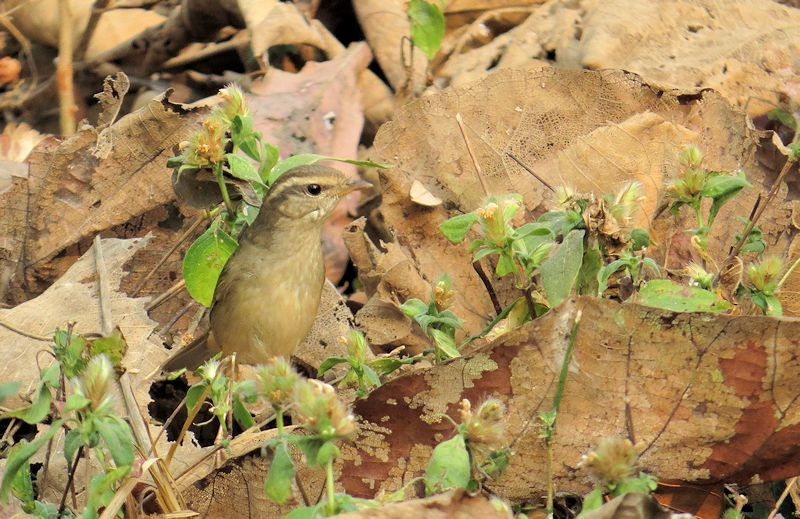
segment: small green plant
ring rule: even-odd
[[[2,418],[14,418],[33,425],[42,424],[52,415],[49,427],[32,442],[22,440],[7,452],[6,468],[0,487],[0,499],[6,501],[10,492],[21,501],[24,510],[39,517],[72,517],[76,514],[67,508],[66,501],[79,461],[90,455],[99,461],[104,471],[91,479],[86,497],[86,505],[81,515],[87,518],[97,517],[98,508],[108,505],[120,483],[130,474],[135,458],[132,433],[128,424],[115,413],[113,390],[116,375],[112,358],[118,362],[124,353],[125,343],[118,331],[110,337],[89,340],[68,330],[56,330],[50,352],[57,361],[40,373],[40,384],[31,405],[4,414]],[[64,453],[68,469],[68,481],[59,505],[37,501],[33,485],[29,459],[50,443],[59,431],[64,431]]]
[[[273,450],[274,454],[264,489],[269,498],[279,504],[285,504],[292,495],[291,483],[295,476],[295,466],[289,450],[289,445],[295,445],[302,451],[306,464],[310,467],[323,467],[326,473],[326,498],[318,504],[294,509],[287,517],[298,518],[329,516],[366,507],[375,507],[374,503],[335,492],[334,484],[333,463],[340,453],[337,444],[350,438],[355,432],[355,419],[337,397],[332,387],[320,381],[305,379],[294,372],[284,360],[277,361],[259,369],[258,394],[276,409],[276,416],[289,405],[293,407],[297,426],[303,430],[303,434],[287,433],[280,421],[278,436],[264,446]]]
[[[692,243],[703,259],[707,260],[708,237],[714,222],[721,208],[744,188],[751,186],[742,170],[733,175],[717,171],[710,171],[701,167],[703,156],[698,148],[690,146],[681,155],[681,161],[684,168],[683,175],[669,186],[668,193],[672,200],[670,210],[677,215],[683,206],[687,206],[694,212],[696,221],[697,227],[686,231],[692,236]],[[708,210],[704,210],[703,200],[709,200],[711,204]]]
[[[342,387],[353,386],[357,387],[357,395],[362,398],[366,397],[371,389],[381,386],[381,378],[395,371],[405,364],[410,364],[418,360],[414,358],[401,359],[390,357],[376,358],[371,360],[367,360],[368,345],[365,337],[360,331],[352,330],[347,336],[340,339],[346,347],[348,352],[347,358],[337,357],[330,357],[321,364],[318,370],[318,377],[322,377],[327,372],[334,367],[341,364],[347,364],[348,369],[339,384]]]
[[[780,276],[784,268],[783,262],[778,256],[768,256],[749,265],[746,271],[747,275],[747,281],[745,289],[754,305],[760,309],[766,316],[782,316],[782,306],[777,296],[780,285]]]
[[[403,313],[419,324],[423,331],[433,339],[434,349],[433,348],[434,359],[438,362],[451,358],[459,357],[460,353],[456,344],[455,334],[456,330],[462,327],[462,321],[449,308],[452,304],[455,293],[452,286],[452,281],[448,275],[444,274],[437,280],[428,303],[415,298],[409,299],[399,307]]]
[[[210,307],[218,278],[224,266],[238,246],[237,239],[245,225],[252,224],[258,214],[260,203],[273,183],[285,172],[295,167],[315,163],[321,160],[333,160],[368,167],[388,167],[374,162],[344,159],[313,154],[298,154],[280,161],[278,149],[262,140],[262,135],[254,129],[253,120],[247,109],[244,93],[234,84],[220,91],[222,102],[189,140],[181,144],[181,154],[170,159],[166,165],[174,169],[176,179],[180,180],[183,175],[194,175],[202,171],[210,171],[215,179],[224,205],[209,212],[212,224],[189,248],[184,258],[183,272],[188,292],[200,304]],[[242,195],[238,202],[229,193],[229,184],[235,184]]]
[[[583,457],[580,463],[581,467],[588,471],[595,483],[595,488],[588,494],[584,498],[581,515],[596,509],[602,505],[604,496],[616,497],[631,493],[649,494],[657,489],[657,480],[653,477],[642,472],[637,473],[635,469],[638,456],[634,445],[628,439],[612,438],[606,438],[601,441],[596,449]]]
[[[426,493],[430,495],[458,488],[468,489],[474,491],[480,486],[480,480],[498,476],[507,468],[509,450],[505,445],[505,406],[498,399],[488,398],[473,411],[470,401],[462,399],[460,413],[460,424],[454,423],[456,435],[449,439],[440,443],[435,447],[426,470],[425,481]]]

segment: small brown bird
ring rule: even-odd
[[[210,333],[207,340],[199,340],[182,349],[162,365],[163,371],[174,371],[182,368],[193,369],[219,351],[226,355],[236,353],[237,362],[257,365],[277,356],[290,357],[311,329],[318,309],[325,276],[321,237],[324,223],[341,199],[353,191],[373,187],[363,180],[351,180],[338,170],[320,165],[307,165],[288,170],[273,184],[264,200],[260,213],[252,225],[243,232],[239,240],[239,247],[229,260],[219,278],[210,315]]]

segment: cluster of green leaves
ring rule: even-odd
[[[472,240],[469,250],[473,253],[473,263],[488,257],[497,256],[495,274],[501,278],[513,273],[515,286],[529,297],[529,315],[536,317],[562,302],[576,287],[580,293],[588,292],[593,278],[593,290],[597,290],[601,267],[600,254],[593,260],[585,255],[589,240],[583,214],[591,202],[590,198],[565,199],[563,210],[546,212],[535,221],[515,226],[514,221],[522,206],[521,195],[514,194],[500,197],[492,197],[480,208],[472,212],[451,218],[440,224],[440,230],[451,243],[458,244],[463,242],[472,229],[476,228],[478,237]],[[594,266],[593,270],[587,274],[587,266]]]
[[[341,364],[347,364],[347,371],[339,383],[341,387],[356,386],[357,395],[362,398],[366,397],[371,390],[381,385],[381,378],[399,369],[402,365],[414,363],[417,359],[413,358],[404,358],[384,357],[367,360],[368,345],[366,339],[361,331],[353,330],[347,336],[342,338],[348,352],[348,357],[329,357],[320,365],[317,376],[321,377],[332,368]]]
[[[244,94],[237,86],[232,85],[219,91],[223,100],[188,142],[182,144],[182,152],[168,161],[168,166],[174,169],[177,177],[202,170],[210,170],[216,179],[224,205],[221,210],[213,210],[210,214],[213,220],[210,226],[191,246],[184,257],[183,270],[187,291],[200,304],[210,307],[218,278],[224,266],[238,246],[237,238],[245,226],[253,223],[258,213],[260,205],[270,186],[285,172],[295,167],[312,164],[322,160],[333,160],[368,167],[387,167],[373,162],[352,160],[313,154],[298,154],[280,161],[278,148],[263,141],[261,133],[254,129],[252,116],[248,113]],[[232,180],[248,187],[239,202],[234,201],[228,190],[228,183]]]
[[[53,416],[48,429],[31,442],[23,440],[10,449],[7,455],[6,469],[0,488],[0,499],[6,500],[10,492],[20,499],[24,511],[38,517],[75,516],[63,503],[59,506],[36,500],[30,467],[30,459],[41,449],[50,443],[59,430],[65,430],[64,455],[72,478],[79,459],[89,450],[104,468],[104,472],[93,477],[89,486],[86,505],[81,517],[97,517],[97,510],[109,503],[118,485],[129,473],[134,462],[133,437],[129,425],[114,412],[113,387],[116,375],[114,369],[123,356],[126,345],[118,331],[110,337],[88,340],[70,331],[59,330],[55,334],[51,352],[56,361],[40,373],[41,382],[31,405],[3,414],[2,418],[15,418],[33,425],[44,423],[48,416]]]
[[[440,1],[439,5],[425,0],[409,0],[407,12],[410,28],[411,43],[423,52],[429,61],[433,60],[441,46],[445,31],[445,21],[443,12],[444,2]]]
[[[415,298],[410,299],[403,303],[400,308],[403,313],[418,323],[422,330],[432,338],[434,347],[431,352],[437,362],[461,356],[455,340],[456,330],[462,327],[462,321],[449,308],[452,303],[454,292],[449,275],[443,274],[437,281],[427,304],[419,299]]]
[[[641,194],[641,187],[634,181],[614,195],[577,195],[564,188],[558,192],[560,209],[545,213],[533,222],[514,224],[523,203],[518,194],[493,197],[475,211],[448,219],[439,226],[446,239],[455,244],[462,243],[474,228],[477,235],[469,244],[474,262],[495,256],[495,274],[501,278],[513,273],[515,286],[526,294],[529,317],[537,317],[558,304],[572,293],[602,296],[607,294],[612,281],[620,288],[611,293],[621,300],[630,299],[644,305],[676,311],[721,313],[732,310],[734,298],[747,297],[767,315],[780,315],[782,310],[776,294],[788,275],[777,258],[764,258],[743,269],[738,258],[714,272],[706,272],[706,264],[716,265],[708,255],[708,239],[717,216],[723,206],[750,185],[743,172],[730,173],[708,170],[702,167],[703,156],[696,147],[688,147],[681,156],[684,171],[668,188],[672,212],[677,215],[686,206],[695,214],[696,226],[686,231],[704,264],[688,268],[689,284],[661,278],[662,274],[656,262],[646,255],[651,241],[645,229],[631,228],[630,222]],[[744,219],[741,224],[750,228],[741,248],[740,254],[760,256],[766,248],[759,228]],[[748,275],[742,282],[741,270]]]
[[[480,479],[498,477],[507,467],[510,451],[504,442],[505,428],[505,407],[498,399],[486,399],[474,412],[468,399],[462,401],[460,410],[461,420],[459,424],[454,423],[456,434],[451,438],[440,443],[435,447],[428,464],[424,480],[427,494],[430,495],[458,488],[476,491],[480,486]]]
[[[697,227],[686,231],[693,236],[692,242],[696,249],[704,256],[707,252],[709,232],[721,208],[743,189],[751,186],[742,170],[733,175],[724,172],[707,170],[701,167],[703,158],[702,154],[698,148],[691,146],[682,153],[681,160],[684,167],[683,175],[669,186],[669,194],[672,200],[670,210],[677,215],[682,207],[686,206],[692,209],[696,218]],[[703,200],[711,201],[708,211],[704,210]]]

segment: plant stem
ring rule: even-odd
[[[225,182],[221,164],[215,164],[214,169],[214,173],[217,180],[220,191],[226,208],[228,212],[231,217],[235,214],[235,209],[231,201]]]
[[[334,484],[333,465],[333,460],[329,460],[326,466],[326,475],[327,511],[327,515],[334,515],[336,507],[335,502]]]
[[[553,518],[554,512],[554,492],[553,469],[553,457],[552,436],[545,439],[546,449],[546,468],[547,488],[546,517],[549,519]]]
[[[66,498],[69,491],[73,484],[74,478],[77,468],[78,463],[82,456],[84,447],[82,444],[78,449],[75,459],[69,471],[68,475],[68,479],[63,492],[58,511],[57,517],[62,517],[65,509]]]
[[[786,281],[787,281],[789,277],[800,264],[800,256],[791,266],[782,277],[777,286],[775,292],[779,291]]]
[[[274,407],[275,414],[276,427],[278,431],[278,437],[282,437],[284,433],[284,422],[283,411],[281,406]]]
[[[564,392],[572,355],[582,315],[582,310],[578,309],[576,313],[562,365],[558,383],[553,400],[552,409],[553,419],[552,424],[547,425],[545,440],[547,454],[546,463],[546,469],[548,484],[547,505],[546,512],[548,518],[553,518],[554,485],[552,468],[553,466],[553,442],[555,437],[557,418]]]

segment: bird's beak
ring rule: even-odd
[[[365,190],[370,189],[374,187],[372,184],[361,179],[354,179],[348,181],[345,185],[340,188],[339,191],[340,196],[343,196],[352,192],[359,190]]]

